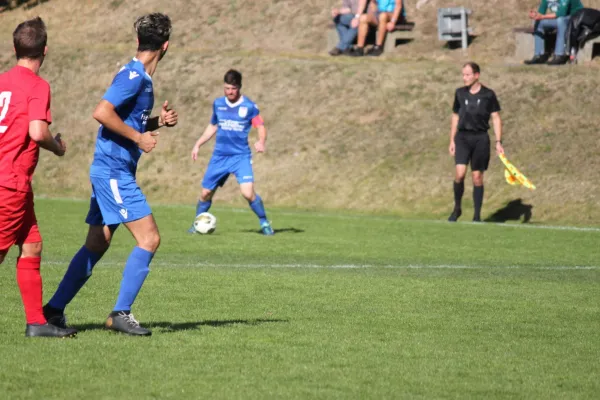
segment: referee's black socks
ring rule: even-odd
[[[464,181],[458,182],[454,181],[454,186],[453,184],[454,192],[454,197],[455,203],[454,210],[456,211],[461,210],[461,201],[463,196],[464,190]]]
[[[480,221],[481,219],[480,215],[483,201],[484,190],[484,186],[480,186],[474,186],[473,191],[474,210],[474,214],[473,221]]]

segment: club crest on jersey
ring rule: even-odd
[[[248,108],[246,107],[240,107],[238,113],[239,117],[243,118],[247,116],[248,112]]]

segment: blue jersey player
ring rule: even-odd
[[[273,235],[274,232],[267,218],[262,199],[254,190],[254,176],[252,166],[252,156],[248,141],[248,136],[252,127],[257,127],[259,140],[255,144],[256,151],[260,153],[264,152],[267,136],[266,129],[258,108],[251,100],[241,95],[242,77],[241,73],[235,70],[229,70],[224,77],[224,97],[217,98],[214,102],[211,121],[201,136],[195,144],[192,151],[192,159],[196,161],[200,147],[216,134],[216,142],[213,153],[202,182],[202,191],[197,206],[196,215],[208,211],[211,206],[213,195],[219,186],[223,186],[230,174],[234,174],[240,186],[241,193],[259,219],[261,230],[264,235]],[[193,227],[188,232],[195,232]]]
[[[108,249],[112,236],[119,225],[124,224],[136,240],[136,245],[126,262],[116,303],[106,322],[106,328],[132,335],[151,335],[151,331],[140,326],[131,313],[131,307],[149,271],[149,266],[160,242],[160,236],[150,208],[143,193],[136,182],[136,172],[138,161],[142,153],[152,151],[157,143],[158,127],[176,125],[178,117],[176,112],[168,109],[168,102],[164,103],[159,117],[150,118],[154,103],[152,76],[160,61],[167,51],[171,29],[171,22],[168,16],[156,13],[140,17],[134,24],[138,38],[138,50],[135,58],[120,70],[93,113],[93,117],[101,124],[97,136],[94,158],[90,171],[92,193],[89,212],[86,219],[89,229],[85,244],[73,258],[65,275],[56,292],[44,309],[48,322],[58,326],[66,326],[64,309],[90,277],[94,266]]]

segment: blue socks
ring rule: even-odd
[[[89,251],[84,245],[75,255],[72,260],[65,275],[62,280],[56,292],[48,304],[53,308],[63,311],[87,281],[92,274],[92,270],[95,265],[101,258],[103,254],[99,254]]]
[[[250,207],[252,210],[258,217],[261,225],[266,222],[268,222],[266,217],[266,213],[262,199],[257,193],[254,202],[249,202]]]
[[[153,258],[154,254],[136,246],[130,255],[126,263],[119,293],[116,304],[113,311],[130,311],[133,304],[149,272],[149,266]]]
[[[210,200],[205,202],[201,201],[198,201],[196,209],[196,216],[204,212],[207,212],[210,208],[212,204],[212,200],[211,202]]]

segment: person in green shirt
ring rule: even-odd
[[[535,21],[535,29],[534,33],[535,41],[535,53],[532,59],[525,61],[525,64],[537,64],[560,65],[564,64],[569,60],[569,56],[565,53],[565,37],[570,18],[574,13],[583,8],[582,0],[542,0],[538,9],[529,11],[529,18]],[[551,54],[545,53],[545,39],[547,32],[556,30],[556,41],[554,53],[554,57],[549,60]]]

